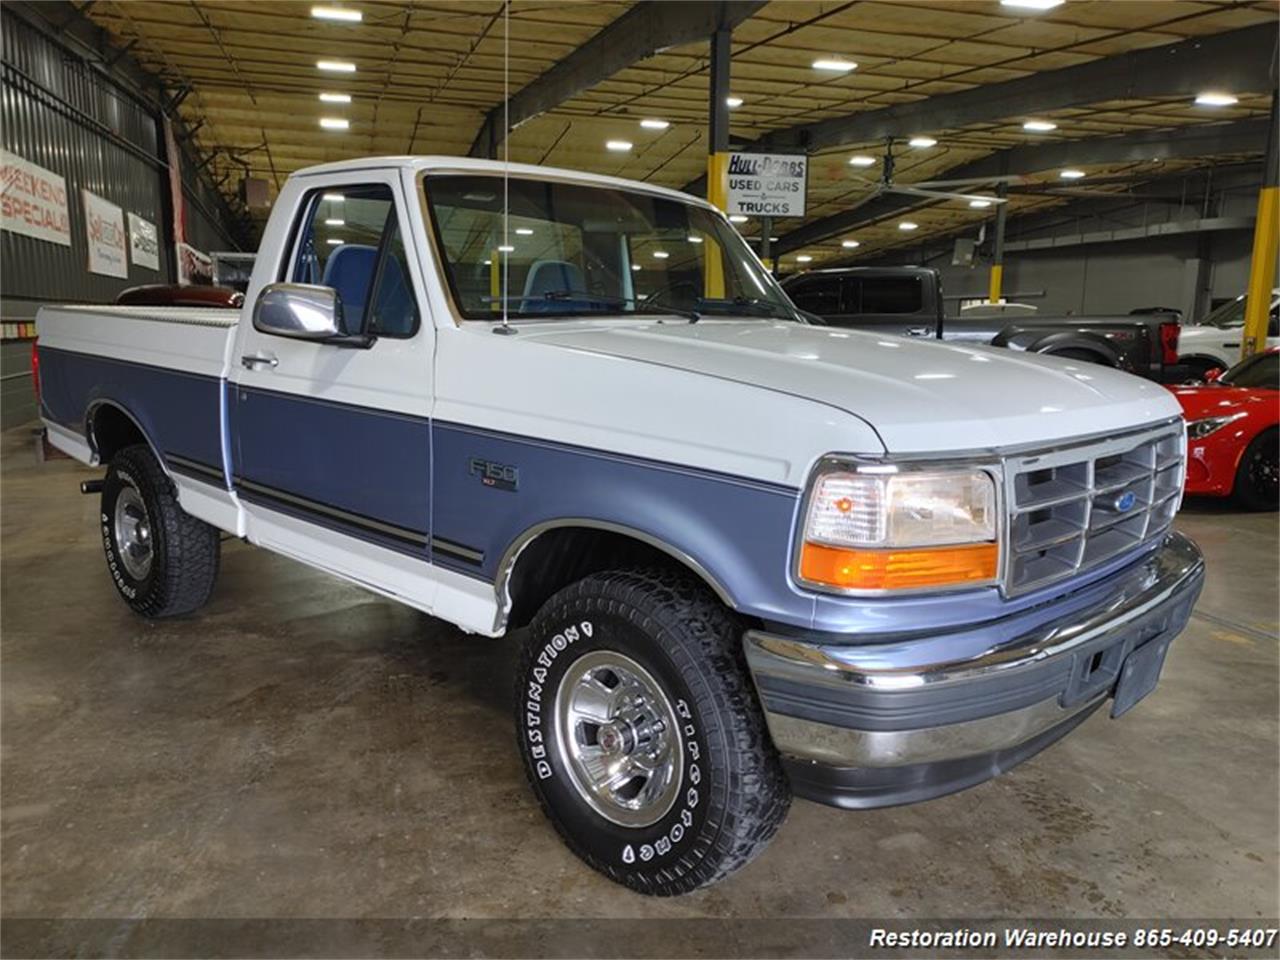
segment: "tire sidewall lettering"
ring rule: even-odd
[[[584,617],[560,628],[532,656],[522,684],[523,745],[529,765],[538,781],[555,783],[569,796],[578,796],[559,757],[552,757],[556,740],[554,703],[562,666],[566,669],[585,640],[596,636],[598,623]],[[631,869],[643,866],[656,868],[668,859],[685,853],[698,834],[694,824],[703,799],[702,792],[706,769],[701,763],[705,753],[692,709],[684,697],[674,697],[673,706],[680,722],[683,745],[681,761],[682,789],[673,808],[658,823],[628,831],[636,836],[619,844],[610,858]],[[596,642],[588,649],[613,649]],[[615,833],[619,828],[611,824],[605,830]],[[658,672],[659,681],[665,684],[670,682]]]

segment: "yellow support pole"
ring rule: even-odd
[[[1241,349],[1241,360],[1246,359],[1265,348],[1280,235],[1280,165],[1277,105],[1278,95],[1273,92],[1264,162],[1263,183],[1259,193]]]
[[[1001,300],[1002,284],[1003,265],[998,263],[992,265],[990,269],[989,294],[988,299],[990,303],[997,303]]]
[[[1265,349],[1280,236],[1280,187],[1270,186],[1260,189],[1246,303],[1241,359],[1245,359]]]
[[[709,299],[723,299],[725,295],[725,283],[723,267],[723,252],[714,239],[708,237],[704,247],[705,266],[704,275],[704,296]],[[727,176],[729,153],[712,153],[708,155],[707,174],[707,200],[723,212],[727,205]]]

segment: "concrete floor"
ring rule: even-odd
[[[27,429],[3,434],[1,579],[3,728],[0,891],[5,917],[847,918],[852,917],[1267,917],[1277,911],[1277,769],[1277,517],[1189,503],[1178,522],[1208,554],[1209,580],[1190,627],[1174,645],[1159,690],[1120,722],[1098,712],[1075,735],[1002,778],[955,796],[908,808],[849,814],[799,800],[767,853],[728,882],[686,897],[659,901],[635,895],[591,872],[562,847],[524,785],[508,709],[513,642],[466,637],[451,626],[238,542],[225,542],[221,577],[211,604],[194,619],[154,624],[135,618],[117,598],[104,567],[96,524],[97,498],[78,495],[77,481],[97,474],[66,460],[36,464]],[[656,944],[680,953],[680,925],[646,924]]]

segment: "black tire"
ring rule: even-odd
[[[640,893],[663,896],[681,894],[718,881],[746,864],[763,850],[784,819],[790,803],[790,788],[770,738],[740,649],[742,625],[700,582],[673,570],[607,572],[590,576],[554,594],[534,618],[520,656],[515,701],[519,747],[530,784],[544,811],[570,849],[594,869]],[[672,755],[679,757],[678,782],[671,808],[649,825],[622,826],[596,811],[583,796],[560,746],[561,725],[556,706],[561,680],[587,662],[618,655],[640,666],[661,689],[678,720]]]
[[[1258,435],[1247,447],[1240,461],[1233,486],[1233,496],[1242,507],[1255,511],[1275,511],[1280,505],[1280,488],[1277,484],[1278,471],[1280,471],[1280,431],[1272,427]]]
[[[150,618],[173,617],[191,613],[205,604],[212,593],[219,567],[220,535],[216,528],[185,513],[179,505],[173,485],[146,445],[136,445],[120,450],[111,460],[101,494],[101,529],[108,568],[119,594],[137,614]],[[125,497],[135,519],[140,516],[145,523],[145,540],[149,547],[144,568],[142,559],[132,552],[127,563],[117,533],[116,512],[121,497]],[[138,498],[146,513],[135,510]]]

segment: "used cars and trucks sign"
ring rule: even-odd
[[[8,151],[0,150],[0,228],[9,231],[65,246],[71,246],[70,223],[65,180],[53,172],[31,163]]]
[[[804,217],[807,176],[807,157],[800,155],[742,153],[734,152],[729,155],[727,213],[758,217]]]
[[[93,273],[122,278],[128,278],[127,244],[122,208],[86,190],[82,190],[85,214],[88,249],[88,270]]]

